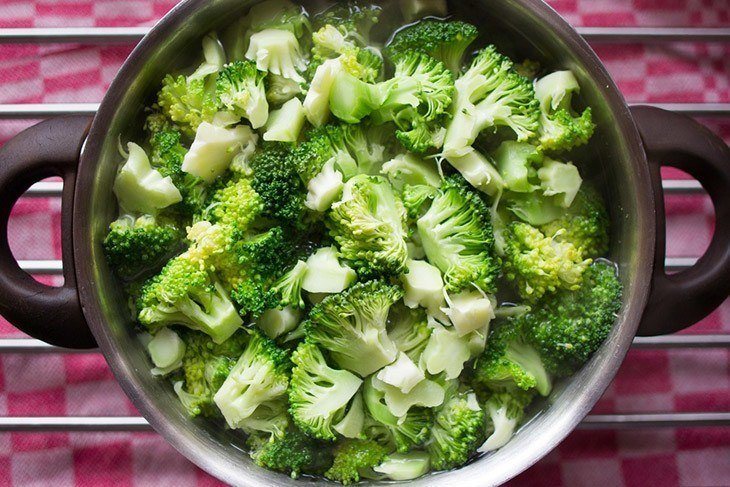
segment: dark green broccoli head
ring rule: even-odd
[[[488,207],[478,194],[459,176],[453,176],[444,180],[441,188],[427,212],[419,219],[417,224],[423,247],[430,262],[442,271],[447,291],[457,292],[475,285],[484,291],[490,293],[495,291],[497,277],[499,273],[499,261],[494,255],[494,239]]]
[[[354,440],[344,440],[337,444],[334,450],[334,460],[332,466],[325,473],[325,477],[331,480],[339,482],[346,486],[360,481],[362,477],[372,477],[375,473],[372,469],[381,463],[389,452],[386,448],[374,441],[368,440],[352,439]]]
[[[109,265],[120,278],[127,280],[135,279],[151,271],[157,266],[161,266],[165,259],[181,246],[182,240],[182,233],[176,225],[172,222],[150,216],[146,216],[135,219],[129,215],[117,220],[110,225],[110,231],[103,243],[105,255]]]
[[[397,351],[386,330],[388,316],[391,306],[402,297],[402,290],[395,286],[388,285],[382,280],[356,284],[342,293],[327,297],[312,309],[306,331],[309,340],[318,344],[329,351],[333,359],[342,367],[355,372],[364,377],[391,363],[395,359]]]
[[[607,261],[599,260],[589,267],[584,274],[583,283],[577,291],[562,291],[544,302],[542,306],[522,318],[524,324],[550,372],[558,376],[566,376],[571,374],[586,362],[607,338],[615,322],[621,306],[622,287],[613,264]]]
[[[397,57],[407,51],[416,51],[425,53],[444,63],[453,73],[457,73],[461,70],[463,57],[466,50],[477,37],[479,33],[477,28],[471,24],[459,21],[445,21],[433,19],[426,19],[398,31],[386,48],[385,53],[392,58]]]
[[[302,474],[320,474],[332,464],[332,455],[330,449],[322,443],[308,437],[296,428],[291,428],[281,437],[271,438],[267,436],[260,438],[253,436],[249,437],[248,445],[251,449],[250,454],[255,463],[261,467],[291,475],[293,479],[297,478]]]
[[[431,431],[431,439],[427,447],[431,460],[432,467],[436,470],[447,470],[460,467],[465,464],[484,440],[486,427],[485,414],[479,405],[475,394],[471,392],[458,392],[442,405],[435,416],[434,426]]]

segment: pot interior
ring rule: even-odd
[[[491,42],[515,60],[535,59],[548,69],[572,69],[582,85],[581,102],[591,106],[598,129],[589,147],[576,156],[584,178],[595,180],[605,196],[613,217],[611,260],[618,262],[625,288],[625,305],[614,331],[597,355],[574,377],[557,385],[549,398],[537,405],[534,418],[525,425],[507,446],[458,470],[414,481],[412,485],[472,486],[502,483],[525,469],[561,441],[592,407],[610,382],[632,339],[646,300],[654,241],[653,205],[645,159],[636,130],[621,96],[593,52],[564,21],[546,5],[537,0],[451,0],[449,5],[457,16],[478,25],[483,34],[479,47]],[[277,486],[293,484],[290,478],[255,467],[243,450],[243,436],[203,420],[189,420],[168,382],[151,377],[149,360],[136,338],[127,301],[120,286],[107,267],[101,248],[109,224],[116,216],[116,204],[111,188],[119,162],[118,141],[135,140],[141,133],[144,107],[150,104],[164,75],[198,62],[202,35],[221,28],[245,13],[254,1],[234,0],[190,0],[181,4],[139,45],[114,82],[95,121],[82,158],[75,199],[74,244],[78,278],[85,314],[112,368],[128,395],[153,426],[186,456],[211,473],[232,484]],[[304,4],[315,9],[326,3],[313,1]],[[296,484],[316,482],[301,478]],[[387,1],[388,8],[395,8],[396,2]]]

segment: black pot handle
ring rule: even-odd
[[[75,180],[80,153],[92,119],[87,116],[71,116],[56,118],[40,123],[24,131],[8,142],[0,150],[0,314],[20,330],[35,338],[54,345],[69,348],[85,349],[97,347],[94,338],[86,323],[81,307],[77,291],[72,244],[72,215]],[[33,183],[52,176],[62,176],[64,183],[62,202],[62,254],[65,283],[63,287],[50,287],[37,282],[20,268],[10,249],[8,241],[8,222],[11,210],[18,199]]]
[[[730,293],[730,149],[719,137],[689,117],[653,107],[639,106],[630,108],[645,146],[650,168],[657,214],[656,219],[657,241],[651,294],[638,331],[640,336],[649,336],[673,333],[695,324],[721,305]],[[662,166],[672,166],[687,172],[698,180],[709,194],[715,209],[716,221],[714,235],[707,251],[693,267],[679,273],[668,275],[665,268],[666,244],[664,199],[660,170]]]

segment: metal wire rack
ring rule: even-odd
[[[148,27],[105,28],[101,27],[80,27],[76,28],[0,28],[0,44],[131,44],[137,42],[149,31]],[[730,43],[730,28],[582,27],[577,30],[591,43],[638,43],[651,44],[677,42],[699,42]],[[152,428],[143,417],[87,417],[0,417],[0,432],[115,432],[148,431]],[[730,412],[695,413],[621,414],[588,415],[580,427],[586,429],[613,429],[681,427],[730,427]],[[54,104],[0,104],[0,120],[31,120],[71,114],[95,114],[99,104],[89,103],[58,103]],[[730,334],[705,334],[701,335],[679,335],[634,339],[634,349],[663,349],[730,348]],[[33,339],[0,339],[0,354],[38,354],[99,353],[95,350],[81,351],[58,348]],[[730,117],[730,103],[666,103],[653,105],[670,110],[700,117]],[[28,260],[19,262],[22,269],[33,275],[62,275],[62,262],[55,260]],[[703,189],[696,180],[666,180],[662,183],[667,194],[703,194]],[[62,182],[42,182],[32,186],[23,197],[61,197]],[[692,266],[696,261],[695,257],[667,258],[666,267],[672,271],[680,271]]]

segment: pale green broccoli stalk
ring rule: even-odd
[[[181,167],[182,171],[202,179],[207,183],[212,183],[228,170],[237,154],[244,152],[251,145],[255,146],[258,141],[258,135],[248,126],[240,125],[230,128],[216,125],[204,121],[199,126],[193,143],[185,156]]]
[[[570,208],[558,218],[540,227],[545,235],[553,238],[559,242],[569,242],[579,249],[584,258],[597,258],[605,255],[608,251],[610,222],[608,213],[604,202],[600,194],[594,188],[584,185],[577,195]]]
[[[600,259],[586,270],[582,285],[575,291],[561,291],[530,313],[521,318],[524,327],[528,332],[550,372],[561,377],[570,375],[583,365],[601,345],[610,333],[621,307],[622,286],[618,278],[614,264]]]
[[[246,53],[246,59],[256,62],[257,69],[281,76],[301,84],[305,81],[301,73],[306,69],[306,60],[302,53],[298,40],[294,33],[288,30],[277,28],[269,28],[255,33],[251,35],[248,49]]]
[[[298,141],[305,122],[305,113],[301,101],[297,98],[293,98],[284,104],[280,109],[272,111],[266,125],[266,131],[263,136],[264,141],[295,143]]]
[[[159,376],[165,376],[181,368],[183,359],[185,352],[185,344],[177,333],[169,328],[163,328],[156,333],[147,344],[147,350],[155,367],[151,371],[152,375]]]
[[[447,291],[458,292],[468,287],[476,286],[484,292],[491,293],[495,290],[499,266],[494,255],[494,238],[490,221],[489,210],[482,200],[466,183],[462,178],[455,176],[445,179],[440,190],[426,214],[419,219],[417,225],[420,237],[429,262],[441,270]]]
[[[251,331],[248,346],[236,364],[231,370],[228,376],[214,396],[214,401],[222,413],[229,427],[233,429],[242,427],[245,420],[250,417],[261,404],[278,400],[285,396],[289,382],[289,374],[290,362],[287,352],[278,348],[274,342],[255,331]]]
[[[332,426],[338,423],[345,415],[347,406],[362,384],[362,380],[350,372],[329,367],[321,351],[313,343],[301,343],[292,355],[293,367],[289,391],[290,413],[295,423],[309,436],[325,440],[334,440],[336,436]]]
[[[354,283],[358,279],[355,271],[340,262],[337,250],[333,247],[325,247],[319,249],[310,256],[307,260],[307,270],[301,287],[309,293],[324,294],[334,294],[342,292]]]
[[[419,366],[433,376],[444,373],[445,378],[450,380],[458,378],[464,369],[466,362],[472,358],[470,343],[471,336],[459,336],[458,332],[452,327],[445,327],[429,316],[429,326],[432,331],[429,339],[420,357]]]
[[[296,309],[304,309],[305,303],[302,294],[302,286],[306,275],[308,271],[308,265],[304,262],[300,260],[296,265],[274,283],[271,289],[278,299],[278,304],[277,308],[282,309],[288,307],[292,307]]]
[[[569,208],[573,202],[582,185],[583,181],[577,168],[570,162],[566,163],[560,162],[546,157],[542,166],[537,172],[543,192],[545,196],[552,197],[562,208]]]
[[[406,224],[406,211],[401,201],[394,193],[391,186],[384,178],[358,175],[348,181],[344,187],[342,199],[333,205],[326,221],[331,235],[340,247],[340,253],[361,276],[373,276],[397,274],[404,269],[408,254],[406,242],[407,231]]]
[[[248,61],[237,61],[226,66],[219,75],[217,81],[217,95],[223,108],[232,112],[239,117],[248,119],[255,130],[266,124],[269,116],[269,108],[266,95],[265,84],[266,73],[258,70],[255,63]]]
[[[423,443],[428,439],[433,418],[430,410],[426,408],[412,408],[406,416],[400,418],[394,415],[385,403],[385,394],[373,386],[372,377],[364,383],[363,398],[372,422],[366,429],[368,437],[375,438],[384,433],[386,442],[392,442],[398,452],[407,452]]]
[[[269,438],[256,435],[249,437],[248,444],[251,458],[258,466],[289,475],[293,478],[297,478],[302,474],[319,475],[332,463],[331,452],[320,442],[308,437],[298,429],[291,427],[281,438]]]
[[[296,97],[302,93],[301,85],[295,81],[289,79],[282,76],[269,73],[265,79],[267,101],[268,101],[270,105],[275,105],[279,106]]]
[[[435,420],[431,432],[431,439],[427,445],[427,450],[430,456],[432,467],[437,470],[448,470],[462,466],[476,453],[476,449],[483,442],[486,427],[485,420],[485,414],[478,403],[476,395],[472,392],[455,392],[435,414]]]
[[[444,63],[454,74],[458,74],[461,70],[464,54],[468,48],[477,37],[479,33],[477,28],[471,24],[459,21],[445,21],[433,19],[427,19],[397,31],[385,50],[386,55],[392,58],[396,58],[408,51],[416,51],[425,53]]]
[[[582,281],[583,273],[590,264],[590,259],[584,259],[581,251],[568,241],[558,241],[554,238],[545,236],[540,230],[526,223],[514,222],[507,226],[504,236],[505,240],[504,257],[504,274],[507,279],[514,282],[521,297],[532,302],[538,300],[546,294],[554,292],[559,289],[574,290],[578,289]]]
[[[370,32],[374,25],[378,24],[382,9],[379,5],[357,0],[338,1],[333,5],[322,12],[317,14],[313,18],[313,25],[318,29],[327,25],[332,25],[337,27],[346,38],[360,45],[365,45],[369,44]]]
[[[398,351],[407,354],[417,364],[428,343],[431,336],[432,330],[428,325],[425,311],[421,308],[412,309],[397,304],[392,309],[389,317],[390,325],[388,331],[388,335],[395,345]]]
[[[540,227],[558,219],[565,214],[566,210],[557,203],[554,198],[545,196],[539,192],[529,193],[517,193],[509,192],[504,195],[504,207],[515,216],[519,219],[535,227]],[[505,223],[512,220],[505,215]]]
[[[290,419],[288,413],[288,402],[286,396],[278,399],[261,403],[250,416],[245,419],[241,420],[240,429],[248,435],[265,436],[269,438],[269,441],[275,441],[284,437],[291,425]]]
[[[407,272],[400,277],[405,292],[404,297],[404,304],[410,308],[415,308],[418,306],[428,309],[431,314],[436,314],[445,303],[444,284],[441,274],[438,268],[424,261],[410,259],[407,263]]]
[[[350,438],[354,439],[362,437],[365,423],[365,412],[361,392],[358,392],[353,398],[348,411],[341,421],[333,426],[335,431],[346,438]]]
[[[398,418],[404,418],[412,408],[419,407],[434,408],[439,406],[444,402],[445,390],[441,385],[431,379],[425,379],[422,371],[416,367],[406,355],[401,353],[395,363],[384,368],[375,376],[371,377],[373,387],[383,393],[383,400],[391,413]],[[419,376],[410,376],[409,368],[416,372]],[[386,379],[393,384],[385,383]]]
[[[171,120],[177,124],[185,135],[190,138],[194,137],[199,125],[203,122],[210,122],[218,111],[218,105],[214,85],[201,78],[192,79],[182,75],[175,77],[167,75],[163,81],[161,90],[158,95],[158,104],[163,113]]]
[[[416,451],[405,453],[399,453],[389,454],[385,461],[372,469],[383,477],[383,479],[398,481],[404,481],[416,479],[428,473],[430,469],[430,460],[429,456],[426,452]]]
[[[332,466],[325,473],[325,478],[347,485],[358,482],[363,478],[373,478],[374,474],[373,468],[380,464],[386,457],[388,453],[388,449],[371,440],[359,439],[353,439],[340,442],[334,449],[334,460]]]
[[[226,55],[223,46],[219,40],[216,33],[212,33],[205,36],[202,41],[202,46],[204,61],[193,74],[189,76],[189,80],[202,79],[206,79],[208,76],[216,74],[222,70],[226,61]]]
[[[537,147],[528,143],[513,141],[504,141],[496,150],[493,154],[495,164],[508,190],[521,193],[529,193],[535,191],[538,187],[535,183],[537,173],[535,167],[541,164],[543,157]]]
[[[586,144],[593,134],[595,128],[590,107],[585,109],[582,114],[577,114],[571,106],[573,94],[580,92],[580,87],[575,77],[571,71],[559,71],[550,74],[536,81],[535,86],[535,95],[540,104],[541,113],[539,134],[541,147],[551,151],[566,151],[578,146]]]
[[[448,161],[464,178],[471,186],[484,193],[494,198],[499,198],[506,187],[506,183],[498,170],[489,159],[480,152],[475,149],[470,147],[463,151],[463,155],[450,155],[446,157]]]
[[[487,415],[487,427],[486,429],[488,436],[486,440],[478,449],[478,453],[484,453],[498,449],[505,445],[510,441],[514,434],[525,413],[525,409],[532,400],[533,396],[532,392],[518,391],[513,391],[509,393],[496,393],[490,396],[484,405]]]
[[[444,145],[444,153],[447,157],[464,155],[483,130],[503,126],[511,128],[516,135],[518,141],[528,140],[536,134],[539,126],[539,107],[531,81],[514,72],[512,63],[508,58],[497,52],[495,46],[489,46],[480,51],[469,68],[456,82],[456,95],[452,110],[453,118],[448,128]]]
[[[290,306],[281,309],[275,308],[264,311],[261,315],[255,322],[256,326],[270,338],[275,339],[292,331],[301,323],[302,313],[300,309]]]
[[[136,219],[129,215],[125,215],[110,224],[110,230],[103,243],[105,257],[112,270],[121,278],[127,280],[133,280],[160,267],[165,259],[171,256],[182,245],[182,233],[174,222],[147,215]]]
[[[126,157],[126,161],[119,170],[114,183],[113,189],[122,210],[129,213],[156,215],[159,211],[182,201],[182,196],[169,176],[163,177],[160,172],[152,168],[149,158],[143,149],[139,145],[129,142],[128,147],[128,153]]]
[[[430,186],[436,188],[441,186],[442,179],[440,175],[435,161],[424,159],[412,153],[405,153],[397,156],[383,165],[381,171],[383,174],[387,175],[391,183],[396,189],[401,190],[407,185],[414,186]]]
[[[320,173],[311,179],[307,184],[308,193],[305,205],[311,210],[323,213],[327,211],[341,196],[344,186],[343,180],[344,176],[339,170],[335,169],[335,158],[332,158],[324,164]]]
[[[494,391],[512,391],[519,389],[526,391],[534,389],[542,395],[547,396],[552,388],[552,382],[543,360],[537,350],[530,342],[530,338],[526,332],[523,321],[518,319],[508,321],[491,330],[484,353],[476,361],[474,367],[474,380],[482,386]]]
[[[209,334],[216,343],[221,343],[228,339],[243,323],[237,311],[222,284],[186,252],[169,262],[161,272],[145,284],[137,301],[138,316],[141,323],[153,331],[162,327],[172,325],[180,325]]]
[[[342,293],[327,297],[311,310],[306,331],[309,340],[328,350],[335,361],[339,366],[365,377],[394,361],[397,353],[395,346],[388,336],[386,330],[388,314],[392,305],[402,297],[402,292],[397,287],[388,285],[379,280],[356,284]]]

